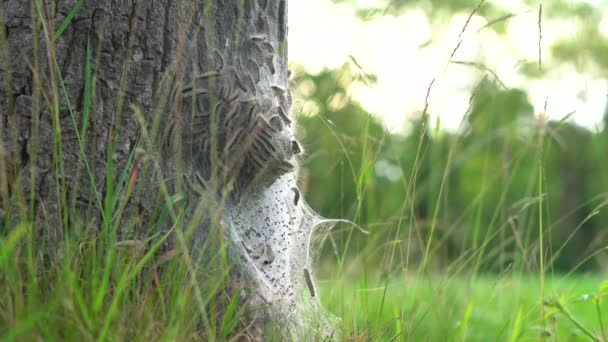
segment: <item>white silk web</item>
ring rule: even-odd
[[[270,310],[270,318],[279,322],[287,322],[283,327],[289,335],[299,340],[311,338],[332,339],[339,339],[339,329],[338,318],[329,314],[321,305],[315,290],[313,276],[319,250],[329,231],[339,222],[349,222],[344,220],[325,219],[314,212],[300,197],[295,178],[295,174],[291,172],[278,178],[271,186],[257,192],[251,192],[241,198],[240,202],[227,210],[224,220],[228,239],[231,243],[233,257],[238,259],[238,264],[254,284],[258,296]]]

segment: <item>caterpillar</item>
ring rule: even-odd
[[[311,275],[308,269],[306,268],[303,269],[305,281],[310,293],[311,297],[315,297],[316,295],[315,287],[314,286]]]
[[[291,143],[292,152],[297,155],[301,154],[302,153],[302,149],[298,143],[297,141],[293,140]]]
[[[299,202],[300,197],[300,193],[298,189],[296,187],[292,187],[291,189],[294,193],[294,205],[297,206]]]

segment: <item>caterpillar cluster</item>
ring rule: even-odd
[[[294,137],[290,126],[292,122],[288,115],[292,102],[290,90],[277,85],[260,85],[259,65],[255,63],[250,69],[237,62],[227,67],[222,59],[222,70],[195,75],[190,82],[181,87],[177,93],[183,105],[181,120],[172,120],[168,128],[167,141],[180,141],[189,172],[186,176],[187,182],[195,192],[207,191],[210,183],[214,183],[224,188],[228,186],[238,193],[258,185],[267,186],[283,174],[293,171],[297,165],[294,157],[302,153],[302,148]],[[255,49],[262,63],[273,63],[268,59],[273,46],[260,36],[252,36],[249,41],[259,48]],[[176,124],[181,124],[180,137],[173,136]]]

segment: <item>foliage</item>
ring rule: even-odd
[[[307,163],[303,181],[312,205],[326,216],[346,215],[373,232],[372,239],[377,242],[396,239],[403,243],[416,237],[419,251],[424,250],[429,243],[437,253],[436,264],[447,265],[468,252],[479,254],[471,262],[477,269],[499,271],[509,264],[524,271],[534,271],[538,265],[538,205],[544,197],[547,226],[543,228],[550,244],[545,258],[556,271],[567,271],[575,267],[602,269],[604,256],[600,255],[580,265],[583,260],[608,243],[605,221],[601,213],[606,197],[605,177],[606,167],[601,153],[607,144],[605,130],[596,134],[567,122],[545,122],[543,112],[535,115],[523,92],[516,89],[505,89],[485,79],[479,84],[462,133],[433,132],[425,117],[416,122],[411,135],[402,136],[386,133],[378,122],[352,101],[335,111],[329,105],[335,95],[346,91],[339,81],[348,70],[341,70],[308,77],[317,85],[315,91],[301,101],[313,101],[322,113],[317,116],[302,116],[300,120],[310,159]],[[395,236],[395,227],[403,220],[413,223],[414,234],[405,229]],[[539,197],[537,173],[540,166],[545,173],[541,181],[546,189]]]
[[[327,244],[321,273],[327,280],[319,291],[327,306],[344,319],[346,332],[355,340],[523,340],[550,339],[580,341],[605,339],[607,314],[603,277],[581,272],[605,270],[608,239],[603,207],[607,204],[606,164],[603,157],[607,146],[608,128],[595,133],[564,120],[558,122],[546,121],[545,113],[535,113],[522,90],[505,88],[500,84],[484,80],[477,86],[461,132],[445,132],[432,127],[426,116],[413,120],[411,133],[406,136],[385,132],[379,121],[347,97],[348,81],[356,78],[356,72],[346,64],[342,69],[313,75],[297,73],[294,88],[304,110],[313,107],[317,115],[300,115],[299,120],[309,157],[305,164],[302,182],[312,206],[326,216],[350,217],[370,232],[369,237],[357,234],[347,227],[333,231]],[[337,107],[335,97],[346,97]]]

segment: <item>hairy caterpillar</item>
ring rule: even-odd
[[[294,193],[294,205],[297,206],[299,202],[300,197],[300,193],[298,189],[296,187],[292,187],[291,189]]]
[[[296,155],[298,155],[302,153],[302,149],[298,143],[297,141],[293,140],[291,143],[292,152]]]
[[[303,269],[304,274],[304,278],[307,286],[310,293],[311,297],[315,297],[316,295],[315,287],[314,286],[311,275],[308,269],[306,268]]]

